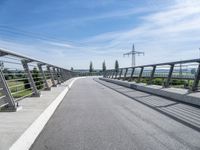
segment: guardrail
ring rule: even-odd
[[[64,82],[72,77],[76,76],[79,74],[77,72],[73,72],[69,70],[50,64],[41,61],[9,51],[1,49],[0,50],[0,105],[0,110],[4,109],[11,111],[15,111],[17,107],[17,102],[22,99],[26,97],[31,96],[39,97],[40,95],[40,91],[43,90],[50,90],[52,86],[57,86],[57,84],[62,84],[60,83]]]
[[[200,59],[191,59],[193,60],[188,60],[172,62],[155,64],[139,66],[124,68],[120,68],[117,70],[114,69],[105,71],[104,74],[104,78],[120,79],[124,80],[133,81],[133,80],[139,83],[141,82],[145,82],[150,85],[153,84],[158,84],[156,79],[162,79],[160,84],[160,82],[159,81],[159,85],[163,85],[163,87],[169,87],[174,84],[178,81],[182,84],[184,84],[184,87],[189,89],[192,91],[196,91],[199,89],[200,69]]]

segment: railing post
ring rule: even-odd
[[[53,67],[53,72],[55,80],[56,78],[57,83],[55,84],[61,84],[59,82],[58,75],[56,71],[55,67]]]
[[[47,69],[50,75],[53,88],[54,87],[56,87],[56,86],[55,82],[54,77],[50,68],[50,66],[47,66]]]
[[[112,75],[112,71],[110,69],[109,73],[109,77],[110,79]]]
[[[153,70],[152,68],[150,79],[148,83],[149,85],[152,84],[152,80],[154,79],[155,69],[156,71],[156,66],[153,66]]]
[[[42,76],[44,82],[45,88],[45,90],[50,90],[51,89],[48,84],[45,74],[42,68],[42,66],[43,64],[38,63],[38,68]]]
[[[108,71],[108,75],[107,78],[110,78],[110,71]]]
[[[64,82],[63,76],[62,76],[61,72],[61,68],[58,68],[58,72],[60,77],[60,81],[61,83]]]
[[[131,77],[130,75],[130,80],[134,79],[133,78],[134,73],[135,69],[136,68],[132,68]]]
[[[138,82],[139,83],[141,79],[144,68],[145,67],[141,67],[140,73],[138,79],[137,83]]]
[[[123,69],[121,69],[119,76],[119,81],[121,78],[121,74],[122,76]]]
[[[38,97],[40,96],[40,93],[36,86],[35,82],[29,68],[28,63],[31,62],[27,60],[23,60],[21,61],[25,72],[27,75],[29,83],[33,92],[33,96]]]
[[[60,71],[62,79],[63,79],[63,82],[67,81],[66,80],[65,76],[66,77],[64,74],[64,70],[62,68]]]
[[[105,73],[103,77],[106,78],[108,77],[108,71],[105,71]]]
[[[112,70],[110,70],[110,73],[109,78],[112,78]]]
[[[72,76],[71,72],[69,71],[64,70],[64,73],[66,77],[66,80],[70,79]]]
[[[115,78],[116,79],[119,71],[117,70],[116,69]]]
[[[115,72],[115,70],[113,70],[112,73],[112,77],[111,78],[113,79]]]
[[[174,68],[174,64],[171,64],[170,67],[169,73],[167,79],[167,80],[164,86],[165,88],[169,87],[171,79],[173,72]]]
[[[1,68],[0,70],[0,88],[3,90],[1,90],[3,95],[5,95],[5,103],[8,103],[7,107],[6,105],[6,110],[11,111],[16,111],[16,107],[14,99],[9,88],[6,80],[3,74],[3,72]]]
[[[128,68],[125,68],[125,72],[123,80],[126,80],[127,72],[128,72]]]
[[[197,71],[195,75],[195,77],[192,88],[192,91],[194,91],[198,90],[198,86],[200,78],[200,63],[199,63]]]
[[[60,69],[58,67],[57,69],[58,81],[60,85],[62,82],[60,73]]]
[[[110,71],[108,69],[107,72],[106,78],[109,78]]]
[[[73,77],[73,72],[69,71],[65,71],[68,72],[69,76],[67,79],[67,80]]]

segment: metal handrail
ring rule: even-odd
[[[188,60],[176,61],[171,62],[161,63],[146,65],[137,66],[133,67],[119,68],[118,70],[112,69],[108,70],[105,72],[104,73],[104,77],[111,78],[127,80],[127,79],[130,80],[134,78],[138,78],[137,82],[140,82],[140,78],[149,78],[150,82],[147,84],[152,84],[152,80],[155,78],[166,78],[165,84],[164,87],[169,87],[172,78],[173,79],[194,80],[193,82],[192,89],[190,90],[194,91],[198,90],[198,86],[200,78],[200,59],[192,59]],[[177,73],[177,70],[179,70],[174,68],[180,67],[175,65],[179,65],[180,63],[181,67],[186,67],[188,66],[184,64],[189,64],[192,66],[197,66],[196,71],[197,72],[193,75],[191,74],[187,75],[189,74],[174,75],[173,73]],[[165,72],[165,75],[160,74],[156,72],[156,68],[158,68],[161,66],[169,66],[169,68],[164,71],[168,70],[167,71],[169,72]],[[153,68],[146,71],[147,72],[145,72],[144,68],[149,68],[149,67]],[[139,68],[141,68],[138,72],[137,70],[137,75],[136,77],[136,72],[135,70]],[[131,70],[133,71],[128,73],[129,69],[133,69]],[[189,69],[194,69],[194,67],[193,67]]]
[[[40,96],[40,91],[46,89],[44,90],[48,90],[53,86],[49,83],[49,79],[50,79],[54,86],[63,82],[78,74],[78,72],[74,72],[70,70],[38,60],[37,59],[26,56],[10,51],[2,49],[0,49],[0,58],[2,58],[0,66],[0,95],[3,99],[2,101],[0,98],[0,109],[3,107],[10,108],[8,109],[16,110],[16,101],[18,101],[28,96]],[[33,68],[37,68],[37,72],[33,72]],[[4,70],[4,65],[8,65],[10,67],[5,67],[5,69]],[[26,94],[28,93],[25,91],[29,91],[30,89],[30,93]],[[10,59],[14,61],[12,61],[8,60]],[[39,76],[34,76],[34,75],[38,75]],[[23,93],[24,94],[19,94],[19,93]],[[17,66],[17,68],[14,67]],[[43,68],[46,67],[46,69]]]
[[[36,62],[41,64],[46,65],[57,68],[61,68],[61,67],[58,67],[58,66],[47,63],[40,60],[39,60],[32,58],[29,57],[21,54],[18,54],[12,51],[8,50],[7,50],[0,48],[0,53],[1,57],[3,55],[8,55],[23,59],[27,60],[31,62]],[[62,68],[63,69],[68,71],[71,72],[73,71]]]

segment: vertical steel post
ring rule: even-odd
[[[29,68],[28,63],[31,61],[25,60],[21,60],[24,70],[27,75],[29,83],[33,92],[33,95],[31,96],[39,97],[40,95],[40,93],[36,86],[35,82]]]
[[[112,77],[111,78],[113,79],[115,72],[115,70],[112,70]]]
[[[59,84],[63,83],[62,82],[60,72],[59,70],[61,69],[57,68],[58,81]]]
[[[141,79],[143,73],[144,67],[141,67],[140,73],[138,79],[137,83],[138,82],[139,83]]]
[[[108,78],[112,78],[112,70],[110,70],[110,77]]]
[[[119,71],[117,70],[115,74],[115,79],[116,79]]]
[[[16,107],[14,99],[9,88],[6,80],[3,74],[3,72],[1,68],[0,70],[0,87],[2,90],[2,94],[6,96],[5,99],[5,103],[8,103],[7,107],[6,105],[6,110],[11,111],[16,111]]]
[[[53,88],[54,87],[56,87],[56,86],[55,82],[54,77],[50,68],[50,66],[47,66],[47,69],[50,75]]]
[[[148,83],[149,85],[152,84],[152,80],[153,81],[156,68],[156,66],[153,66],[153,68],[151,72],[150,79]]]
[[[108,72],[109,71],[105,71],[104,76],[102,77],[107,78]]]
[[[60,69],[60,73],[63,81],[64,83],[66,81],[63,71],[64,73],[63,69]]]
[[[119,75],[119,79],[121,79],[121,75],[122,75],[123,70],[122,68]]]
[[[110,78],[110,71],[108,71],[107,79],[108,78]]]
[[[132,68],[131,77],[130,75],[130,80],[134,79],[133,78],[134,73],[135,69],[136,68]]]
[[[127,72],[128,72],[128,68],[125,68],[125,72],[123,80],[126,80]]]
[[[72,74],[71,76],[71,72],[64,70],[65,81],[71,78]]]
[[[169,87],[171,79],[173,72],[174,68],[174,64],[172,64],[171,63],[170,68],[168,75],[167,80],[164,86],[164,87],[168,88],[166,87]]]
[[[197,71],[195,75],[195,77],[192,88],[192,91],[194,91],[198,90],[198,86],[200,78],[200,63],[199,63]]]
[[[53,69],[54,79],[55,79],[57,83],[55,84],[59,84],[59,82],[58,75],[54,66]]]
[[[111,78],[111,70],[109,70],[109,74],[108,78]]]
[[[38,68],[42,76],[44,82],[45,88],[45,90],[50,90],[51,89],[48,84],[45,74],[42,68],[42,66],[43,64],[38,63]]]

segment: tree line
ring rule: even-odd
[[[102,72],[105,72],[107,69],[105,59],[102,63]],[[94,72],[93,62],[91,61],[90,60],[89,71],[90,73]],[[116,60],[114,66],[117,73],[119,70],[119,64],[118,60]]]

